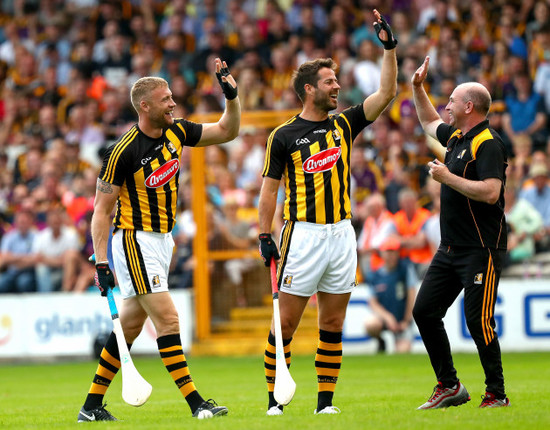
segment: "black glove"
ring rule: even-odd
[[[277,247],[269,233],[263,233],[259,235],[260,244],[259,246],[260,254],[264,261],[265,266],[270,267],[271,259],[278,260],[280,257]]]
[[[232,86],[229,82],[225,82],[221,79],[223,75],[225,77],[231,74],[227,67],[222,67],[219,72],[220,73],[216,72],[216,76],[218,81],[227,100],[231,100],[237,97],[238,92],[237,88]]]
[[[398,43],[397,39],[393,35],[392,31],[389,25],[383,16],[380,16],[381,23],[376,22],[374,25],[374,28],[377,34],[377,36],[383,45],[385,50],[390,50],[395,48]],[[380,30],[385,30],[388,37],[388,41],[383,41],[380,37]]]
[[[94,278],[95,284],[99,289],[101,293],[101,296],[107,296],[107,292],[108,288],[114,289],[115,283],[113,272],[110,268],[108,263],[96,263],[96,272]]]

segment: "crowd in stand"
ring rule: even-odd
[[[550,109],[550,1],[542,0],[217,0],[0,0],[0,292],[85,291],[92,282],[94,266],[86,259],[92,252],[89,224],[103,151],[137,120],[129,99],[129,88],[140,76],[161,76],[169,82],[180,118],[196,113],[222,112],[223,97],[212,69],[215,56],[225,60],[238,83],[243,111],[299,109],[301,105],[290,85],[293,70],[303,62],[318,57],[333,57],[339,65],[339,110],[359,103],[379,87],[382,48],[372,28],[374,7],[387,18],[398,40],[399,92],[389,109],[355,141],[352,156],[354,223],[358,236],[363,276],[379,264],[376,250],[385,235],[399,236],[403,254],[414,263],[420,276],[438,243],[438,184],[429,178],[426,164],[438,154],[419,128],[409,80],[426,55],[430,55],[429,95],[444,117],[449,94],[459,82],[480,81],[490,90],[494,101],[489,120],[504,139],[508,152],[507,207],[511,263],[549,249],[550,209],[548,113]],[[256,247],[257,201],[266,140],[271,130],[260,125],[242,128],[238,140],[207,150],[209,244],[214,249]],[[193,221],[190,206],[189,153],[184,151],[181,170],[179,222],[174,233],[178,247],[173,263],[176,286],[191,286]],[[233,261],[226,270],[236,284],[251,261]]]

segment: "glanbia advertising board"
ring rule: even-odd
[[[55,293],[45,294],[12,294],[0,295],[0,358],[45,358],[55,356],[91,356],[93,352],[93,342],[97,334],[113,330],[107,299],[94,292],[79,294]],[[184,350],[188,351],[191,345],[193,325],[192,295],[190,291],[176,291],[171,293],[180,317],[182,343]],[[143,330],[132,348],[132,353],[142,354],[158,353],[155,330],[149,318]],[[122,299],[115,293],[118,309],[122,307]]]
[[[94,292],[81,294],[66,294],[62,293],[36,294],[0,295],[0,359],[46,358],[56,356],[91,356],[94,337],[98,334],[113,329],[106,299]],[[500,283],[495,316],[502,351],[550,351],[550,281],[545,279],[537,280],[517,280],[503,279]],[[344,354],[376,353],[377,342],[366,335],[363,322],[370,311],[368,304],[368,289],[363,285],[359,285],[352,294],[344,327]],[[463,314],[463,296],[461,295],[449,310],[444,322],[454,352],[476,352],[476,347],[469,334]],[[190,350],[195,319],[191,291],[175,291],[171,292],[179,314],[184,352]],[[157,354],[156,336],[151,322],[147,321],[144,330],[132,348],[132,353]],[[422,341],[417,334],[412,347],[412,353],[426,353]],[[115,296],[120,308],[121,302],[120,296]]]
[[[501,279],[495,311],[496,328],[502,351],[550,351],[550,280],[546,279],[531,280],[511,279]],[[364,320],[370,311],[368,305],[368,289],[364,286],[358,286],[352,295],[348,309],[344,327],[344,354],[376,352],[377,342],[367,337],[364,327]],[[463,292],[448,311],[444,321],[453,352],[477,352],[476,347],[468,331],[463,311]],[[423,344],[415,326],[416,334],[412,347],[412,352],[425,353]],[[384,337],[391,340],[390,336]]]

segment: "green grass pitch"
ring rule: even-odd
[[[150,400],[140,408],[129,407],[122,401],[120,374],[116,377],[106,396],[107,409],[122,421],[111,423],[76,423],[77,414],[83,402],[96,368],[96,360],[52,364],[0,365],[0,429],[64,429],[87,428],[156,429],[193,429],[198,428],[232,430],[293,428],[298,429],[436,429],[550,429],[550,353],[505,353],[503,359],[507,391],[513,405],[509,408],[478,409],[484,389],[482,369],[476,354],[455,354],[455,363],[461,379],[472,397],[470,402],[459,407],[421,412],[414,409],[428,398],[436,382],[426,354],[399,355],[345,356],[333,404],[342,410],[342,414],[330,416],[312,415],[316,405],[316,376],[312,356],[295,356],[290,370],[297,384],[297,391],[291,404],[285,408],[284,416],[265,417],[267,401],[263,371],[263,357],[220,358],[188,356],[190,369],[198,389],[205,398],[212,398],[229,408],[228,416],[206,421],[192,420],[188,407],[158,357],[135,357],[134,361],[140,372],[154,387]]]

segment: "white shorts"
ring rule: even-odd
[[[351,292],[356,285],[357,256],[356,249],[356,236],[350,220],[346,219],[334,224],[321,224],[287,221],[282,229],[280,241],[281,257],[278,270],[278,283],[280,291],[299,296],[309,297],[319,291],[334,294],[343,294]]]
[[[112,239],[112,249],[114,268],[123,299],[137,295],[168,291],[168,274],[174,246],[174,242],[171,233],[160,233],[131,230],[117,230]]]

